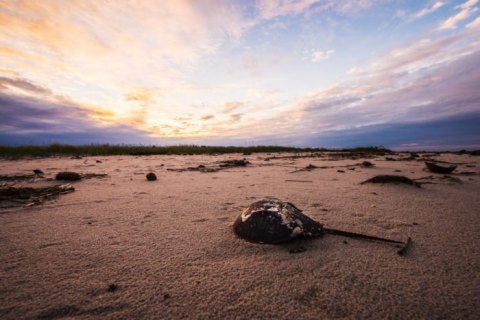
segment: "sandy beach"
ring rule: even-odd
[[[385,156],[351,158],[325,153],[320,156],[289,158],[292,154],[157,156],[123,156],[0,160],[0,175],[29,174],[34,169],[41,169],[46,176],[29,182],[18,182],[14,186],[42,186],[59,184],[53,179],[59,171],[73,171],[81,173],[106,173],[107,177],[87,179],[72,183],[76,190],[40,205],[30,207],[18,206],[0,208],[0,319],[377,319],[475,319],[480,306],[480,158],[466,154],[420,154],[420,158],[405,160],[406,154],[394,156],[397,161],[387,161]],[[322,238],[296,241],[282,245],[262,245],[247,242],[235,236],[232,230],[233,221],[249,204],[268,196],[273,196],[294,204],[306,214],[328,227],[360,232],[403,241],[411,237],[414,243],[405,256],[398,256],[395,246],[328,235]],[[399,184],[359,184],[380,173],[401,175],[424,182],[421,188]],[[245,167],[228,168],[217,172],[179,171],[168,170],[215,164],[222,160],[245,158],[251,163]],[[458,164],[458,168],[448,177],[426,171],[422,157]],[[145,174],[155,171],[158,181],[146,181]],[[371,169],[359,165],[366,159],[375,165]],[[310,164],[317,166],[312,170],[299,170]]]

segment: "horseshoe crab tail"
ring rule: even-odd
[[[400,241],[373,236],[357,233],[346,231],[328,228],[324,228],[325,233],[335,235],[343,236],[353,238],[363,239],[368,240],[385,242],[404,245],[405,243],[401,241]]]

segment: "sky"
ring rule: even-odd
[[[161,145],[184,144],[220,145],[274,145],[327,147],[384,146],[399,149],[435,150],[480,149],[480,0],[445,1],[391,0],[230,0],[136,0],[101,1],[89,0],[0,0],[0,145],[64,143],[73,144],[95,144],[99,143]]]

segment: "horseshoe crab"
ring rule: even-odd
[[[442,166],[437,164],[433,162],[425,162],[425,164],[430,172],[438,173],[443,174],[449,174],[453,172],[457,167],[456,165]]]
[[[233,225],[233,229],[236,235],[248,241],[256,243],[273,244],[277,244],[287,242],[299,238],[308,238],[321,237],[326,234],[337,235],[368,240],[379,241],[399,245],[403,245],[398,252],[401,255],[405,253],[411,241],[410,238],[405,242],[357,233],[327,228],[320,223],[310,218],[294,205],[288,202],[284,202],[277,198],[269,197],[251,204],[238,216]]]

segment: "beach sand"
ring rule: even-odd
[[[74,171],[82,173],[107,173],[108,177],[88,179],[73,183],[75,191],[37,206],[0,208],[0,319],[359,319],[477,319],[480,306],[480,158],[468,155],[445,154],[433,155],[433,159],[461,164],[451,176],[460,179],[460,183],[426,171],[423,161],[386,161],[384,156],[362,159],[335,157],[264,159],[275,155],[257,154],[250,155],[232,154],[213,156],[123,156],[10,160],[0,160],[0,174],[26,174],[37,168],[44,170],[46,178],[53,178],[58,171]],[[411,237],[414,243],[405,256],[400,256],[393,245],[326,235],[322,238],[298,241],[282,245],[264,245],[249,243],[236,237],[231,226],[244,207],[267,196],[272,196],[291,202],[327,227],[365,233],[403,241]],[[224,159],[241,159],[245,157],[252,163],[246,167],[238,167],[210,173],[192,171],[176,172],[168,169],[211,164]],[[378,174],[395,174],[415,178],[431,176],[421,188],[405,185],[359,183]],[[52,185],[59,182],[38,179],[34,182],[22,182],[15,185]],[[311,171],[291,172],[310,164],[321,167]],[[152,170],[159,179],[149,183],[144,175]],[[355,165],[365,160],[375,163],[373,169]],[[307,251],[295,254],[289,252],[302,247]]]

